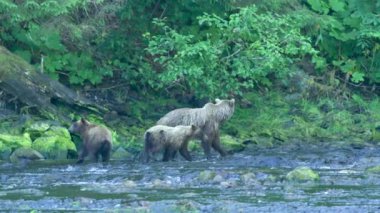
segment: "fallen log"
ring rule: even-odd
[[[108,111],[108,110],[101,106],[95,104],[59,82],[50,78],[46,75],[40,72],[36,71],[36,69],[21,58],[13,54],[4,47],[0,46],[0,88],[1,90],[18,98],[22,102],[31,107],[36,107],[37,110],[41,112],[47,112],[65,119],[65,120],[69,119],[67,115],[62,115],[52,101],[57,100],[68,105],[83,108],[90,111],[104,113]]]

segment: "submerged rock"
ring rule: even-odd
[[[213,182],[215,182],[219,183],[225,180],[224,179],[221,175],[217,174],[219,175],[217,175],[213,178]]]
[[[380,165],[376,166],[374,166],[366,168],[366,173],[373,174],[380,174]]]
[[[255,178],[256,178],[255,174],[251,172],[241,175],[241,177],[240,178],[243,183],[247,185],[247,184],[251,184],[256,182]]]
[[[18,148],[12,153],[10,157],[10,161],[13,163],[16,163],[20,161],[21,160],[32,160],[30,161],[37,160],[43,160],[44,158],[42,154],[35,150],[31,148]]]
[[[176,209],[175,207],[176,212],[199,212],[199,208],[200,208],[198,204],[193,201],[189,200],[180,200],[176,202]]]
[[[203,182],[209,181],[214,179],[216,175],[216,173],[212,171],[206,170],[205,170],[201,172],[200,173],[198,177],[198,181],[199,180]]]
[[[132,155],[123,148],[121,147],[119,147],[112,155],[112,159],[123,160],[124,160],[131,157]]]
[[[312,181],[319,180],[319,174],[314,171],[308,167],[298,167],[286,174],[286,179],[290,181]]]
[[[128,188],[135,188],[137,186],[136,182],[135,182],[131,180],[125,180],[123,183],[124,186]]]

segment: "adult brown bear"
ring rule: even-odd
[[[98,161],[100,154],[103,162],[109,161],[111,153],[112,145],[112,134],[107,128],[97,125],[92,124],[86,120],[82,118],[82,119],[72,124],[69,129],[70,133],[78,134],[81,138],[83,142],[82,149],[79,155],[77,163],[83,163],[86,156],[89,156],[92,161]]]
[[[216,104],[208,103],[201,108],[186,108],[176,109],[168,113],[160,119],[157,123],[159,125],[165,125],[174,127],[180,125],[190,125],[194,124],[202,130],[202,132],[198,138],[202,141],[202,145],[205,154],[207,158],[210,158],[211,147],[220,153],[221,156],[225,156],[227,154],[225,150],[221,147],[220,142],[220,136],[219,129],[221,124],[225,121],[231,118],[234,112],[235,104],[235,99],[225,100],[215,99]],[[187,143],[182,145],[186,147],[181,147],[180,149],[185,156],[190,156],[188,149],[187,150]]]
[[[163,161],[173,160],[178,150],[182,156],[187,160],[191,161],[191,156],[181,150],[181,147],[187,147],[188,142],[192,139],[198,137],[201,132],[199,128],[193,125],[189,126],[185,126],[181,125],[173,127],[166,126],[162,125],[157,125],[150,128],[145,132],[144,137],[144,149],[145,161],[148,162],[151,157],[151,155],[164,149]]]

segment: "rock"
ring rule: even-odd
[[[48,158],[51,159],[57,159],[61,160],[63,159],[67,159],[68,151],[72,151],[76,152],[76,147],[74,143],[69,139],[64,137],[58,136],[44,136],[36,139],[32,144],[32,148],[38,151]]]
[[[159,179],[155,179],[152,183],[153,187],[159,188],[168,187],[169,185],[170,184],[164,181]]]
[[[125,180],[123,184],[124,184],[125,187],[130,188],[135,188],[137,185],[134,181],[130,180]]]
[[[12,149],[6,145],[2,142],[0,142],[0,159],[3,160],[8,160],[10,155],[11,155]]]
[[[27,148],[28,147],[30,148],[32,144],[32,142],[28,133],[24,133],[23,135],[16,135],[0,134],[0,142],[1,142],[6,146],[12,149],[23,147]]]
[[[41,122],[36,122],[29,126],[25,131],[29,133],[33,139],[32,148],[38,151],[43,154],[46,158],[51,159],[58,160],[67,159],[69,155],[69,157],[77,156],[76,148],[75,143],[72,142],[70,133],[66,127],[56,126],[60,124],[50,121],[39,121]]]
[[[112,159],[123,160],[124,160],[131,157],[132,155],[123,148],[121,147],[119,147],[112,155]]]
[[[62,127],[58,126],[53,126],[45,132],[44,131],[43,136],[59,136],[64,138],[71,139],[71,136],[67,128]]]
[[[215,182],[219,183],[223,181],[224,181],[224,179],[221,175],[218,174],[213,178],[213,182]]]
[[[37,160],[43,160],[44,158],[42,154],[35,150],[31,148],[18,148],[12,153],[10,157],[10,161],[13,163],[16,163],[20,161],[21,160],[32,160],[30,161]]]
[[[372,132],[371,136],[371,140],[375,142],[380,142],[380,126],[377,127],[370,132]]]
[[[374,166],[366,168],[366,173],[373,174],[380,174],[380,165],[376,166]]]
[[[25,130],[25,132],[29,133],[31,137],[33,140],[41,136],[42,136],[42,134],[50,128],[51,124],[47,122],[41,121],[40,122],[36,122],[32,124],[28,127]]]
[[[312,181],[319,180],[319,176],[318,173],[307,167],[298,167],[286,174],[286,179],[290,181]]]
[[[176,207],[175,212],[199,212],[199,206],[194,203],[193,201],[189,200],[180,200],[176,202]]]
[[[228,188],[235,187],[237,185],[236,181],[232,180],[228,180],[226,181],[222,181],[220,184],[220,186],[224,188]]]
[[[254,179],[256,178],[255,174],[251,172],[250,172],[242,175],[241,176],[240,178],[243,183],[247,185],[247,184],[251,184],[257,181]]]
[[[199,180],[203,182],[209,181],[213,179],[216,175],[216,173],[212,171],[206,170],[205,170],[201,172],[200,173],[198,177],[198,181]]]
[[[227,147],[225,148],[230,151],[235,152],[243,151],[245,147],[246,146],[242,143],[237,142],[235,138],[234,138],[229,135],[224,135],[220,137],[220,140],[223,145],[223,147]]]

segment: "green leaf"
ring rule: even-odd
[[[329,0],[329,4],[332,10],[337,11],[335,12],[340,12],[345,10],[345,2],[341,0]]]
[[[329,8],[328,6],[324,1],[320,0],[307,0],[307,1],[314,11],[315,11],[319,12],[323,14],[327,14],[329,10]]]
[[[351,81],[355,83],[359,83],[365,80],[364,79],[365,74],[361,72],[355,72],[352,74]]]

